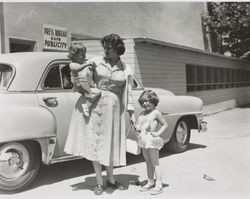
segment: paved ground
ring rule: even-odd
[[[128,190],[124,191],[114,191],[108,190],[101,196],[95,196],[91,190],[92,186],[95,184],[95,180],[91,164],[85,160],[81,160],[57,164],[41,168],[41,172],[29,190],[17,194],[5,195],[0,195],[1,199],[7,198],[8,199],[51,198],[58,198],[62,199],[67,198],[75,199],[90,198],[105,198],[118,199],[131,197],[138,198],[166,198],[170,199],[209,198],[227,199],[234,198],[241,199],[250,197],[250,108],[238,108],[208,116],[204,119],[208,122],[208,133],[202,133],[192,132],[190,149],[184,153],[178,154],[170,154],[162,150],[160,162],[163,168],[164,178],[164,192],[157,196],[152,196],[148,193],[140,193],[137,186],[132,184],[132,182],[138,180],[142,183],[146,178],[145,164],[141,156],[128,155],[128,166],[115,169],[116,178],[124,184],[128,186]],[[209,181],[203,178],[205,174],[215,180]]]

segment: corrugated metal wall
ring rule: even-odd
[[[203,91],[199,91],[186,93],[186,64],[200,65],[227,68],[250,70],[250,63],[248,62],[217,55],[211,54],[196,50],[187,50],[180,47],[175,48],[171,46],[137,42],[135,43],[133,39],[126,39],[125,42],[126,48],[126,52],[121,58],[135,69],[135,73],[138,79],[147,87],[158,87],[170,90],[179,95],[188,95],[200,97],[204,102],[205,105],[218,103],[229,100],[235,99],[237,104],[240,105],[250,103],[250,87],[229,88]],[[84,41],[89,53],[101,55],[103,54],[103,50],[99,41],[93,40],[88,41]]]

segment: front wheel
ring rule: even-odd
[[[180,119],[177,123],[174,130],[173,134],[170,140],[167,144],[167,150],[173,153],[180,153],[186,151],[187,148],[189,144],[190,136],[190,128],[188,124],[185,119]]]
[[[0,145],[0,189],[6,192],[15,192],[20,191],[24,189],[32,182],[36,175],[39,169],[41,161],[41,157],[39,153],[38,147],[32,142],[13,142]]]

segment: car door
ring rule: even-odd
[[[140,148],[138,147],[136,134],[130,126],[130,121],[128,113],[126,115],[126,123],[127,141],[127,152],[137,155],[140,154]],[[143,86],[142,86],[136,78],[137,77],[133,77],[133,85],[132,89],[134,106],[135,110],[135,115],[137,119],[138,117],[142,111],[142,109],[138,101],[139,98],[141,94],[144,90]]]
[[[64,152],[64,148],[68,133],[69,125],[74,106],[76,102],[80,95],[80,94],[72,92],[72,88],[73,84],[72,84],[70,76],[69,63],[66,61],[55,61],[48,66],[42,78],[39,91],[37,93],[39,104],[50,111],[51,111],[55,118],[56,122],[56,127],[57,141],[53,158],[61,157],[66,155]]]

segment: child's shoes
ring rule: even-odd
[[[87,104],[82,104],[83,114],[87,117],[91,116],[90,115],[89,110],[89,106],[88,108]]]
[[[155,186],[154,185],[154,184],[147,183],[147,184],[141,187],[140,186],[140,191],[143,192],[148,191]]]
[[[157,195],[163,192],[163,188],[158,186],[155,186],[152,190],[151,188],[150,194],[153,195]]]

